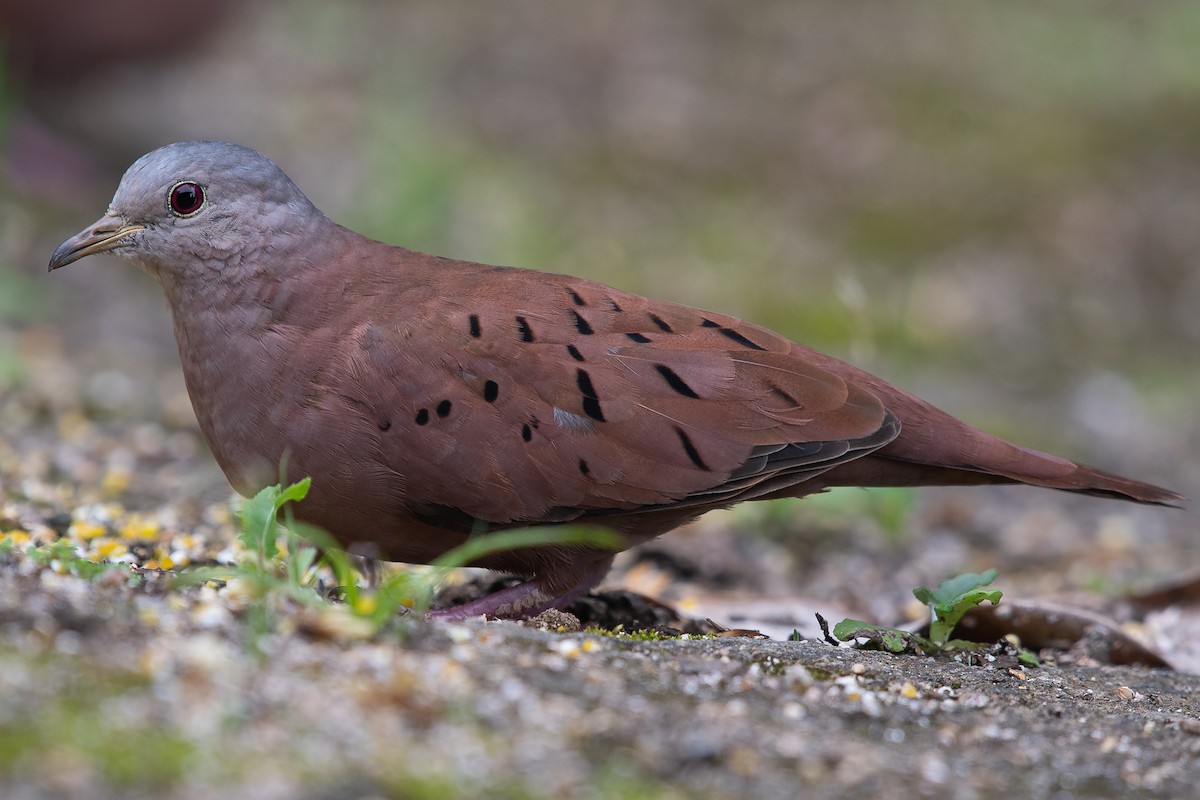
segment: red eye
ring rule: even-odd
[[[201,186],[192,182],[181,182],[172,187],[169,194],[169,206],[176,215],[187,216],[194,214],[204,205],[204,193]]]

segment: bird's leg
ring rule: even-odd
[[[356,542],[346,550],[358,563],[359,569],[366,580],[369,589],[376,590],[379,586],[379,579],[381,562],[380,549],[377,544],[368,542]]]
[[[492,618],[531,618],[551,608],[561,609],[599,583],[608,570],[607,562],[585,573],[579,583],[561,594],[556,595],[546,592],[535,577],[517,585],[496,591],[475,600],[451,608],[433,610],[427,613],[426,619],[444,621],[459,621],[480,616]]]

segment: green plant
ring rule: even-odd
[[[289,504],[304,500],[312,481],[309,477],[285,487],[279,484],[262,489],[257,495],[244,501],[238,513],[245,557],[233,565],[184,569],[177,578],[178,585],[200,584],[213,580],[240,581],[250,596],[246,611],[251,624],[251,643],[254,648],[259,637],[273,628],[270,598],[281,595],[308,607],[329,608],[330,598],[319,592],[323,566],[329,570],[337,587],[337,598],[353,617],[365,624],[367,635],[375,634],[404,607],[420,614],[428,608],[436,590],[450,570],[470,564],[491,553],[520,548],[553,545],[573,545],[615,549],[619,544],[615,533],[590,527],[536,528],[478,534],[434,561],[430,571],[403,571],[390,576],[377,587],[360,586],[355,558],[344,551],[328,533],[314,526],[295,521]],[[279,535],[285,536],[285,546],[281,549]],[[303,539],[315,547],[302,547]]]
[[[982,588],[991,584],[997,576],[997,570],[991,569],[981,573],[965,573],[940,583],[935,591],[924,587],[919,587],[913,591],[914,596],[930,609],[930,640],[940,648],[949,644],[951,634],[958,622],[968,611],[986,600],[993,605],[998,604],[1003,592],[996,590],[986,590]]]
[[[950,639],[951,634],[959,621],[968,611],[986,600],[994,605],[999,603],[1003,592],[981,588],[992,584],[998,573],[992,569],[982,573],[965,573],[940,583],[936,590],[921,586],[913,590],[913,595],[930,609],[930,631],[928,639],[910,631],[871,624],[860,620],[846,619],[834,625],[833,634],[843,641],[859,638],[866,639],[891,652],[936,652],[951,648],[978,648],[978,643]]]
[[[129,571],[129,565],[122,563],[96,562],[79,553],[75,545],[68,540],[60,540],[46,546],[30,547],[26,554],[39,566],[55,568],[59,571],[71,574],[91,581],[113,570]],[[0,552],[11,552],[15,549],[10,543],[5,542],[6,547]]]

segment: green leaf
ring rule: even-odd
[[[279,488],[279,484],[272,488],[278,491],[274,504],[276,511],[288,502],[299,501],[305,498],[311,486],[311,477],[305,477],[305,478],[281,490]]]
[[[871,629],[878,629],[881,627],[870,623],[855,619],[845,619],[834,625],[832,631],[834,636],[843,641],[846,641],[853,638],[855,633],[860,630]]]
[[[1041,665],[1040,659],[1031,651],[1025,648],[1020,648],[1017,656],[1018,662],[1025,666],[1032,667],[1040,667]]]
[[[991,584],[996,578],[998,573],[996,569],[991,569],[981,573],[965,573],[941,582],[936,590],[931,590],[925,587],[920,587],[914,590],[914,595],[921,603],[931,604],[953,603],[963,594],[973,589]]]
[[[236,514],[241,523],[241,531],[239,538],[250,552],[259,552],[262,548],[262,538],[270,523],[274,522],[277,507],[275,502],[280,493],[280,485],[274,485],[262,489],[252,498],[244,500]]]
[[[90,581],[113,570],[129,572],[129,565],[120,562],[94,561],[79,553],[75,545],[67,540],[59,540],[47,546],[33,547],[27,551],[28,556],[40,566],[48,566],[57,560],[67,572]]]
[[[311,478],[307,477],[284,488],[279,484],[266,487],[258,492],[255,496],[244,501],[236,514],[241,522],[242,530],[238,537],[249,552],[254,554],[257,568],[264,574],[267,570],[267,563],[275,558],[279,530],[278,513],[287,503],[301,500],[306,496],[311,485]]]
[[[1003,592],[979,588],[994,582],[998,570],[992,569],[982,573],[966,573],[944,581],[934,591],[922,586],[914,590],[914,596],[929,607],[931,612],[930,639],[937,647],[944,647],[958,622],[968,611],[986,600],[994,605],[1000,601]]]
[[[920,637],[910,632],[878,625],[855,619],[845,619],[835,625],[833,629],[834,636],[843,641],[859,638],[867,638],[892,653],[900,653],[910,650],[919,651],[924,643]]]
[[[621,536],[610,530],[593,526],[579,525],[566,527],[549,527],[509,530],[475,535],[462,544],[441,556],[432,563],[437,568],[448,569],[466,566],[483,557],[494,553],[522,548],[557,545],[591,547],[607,550],[618,550],[622,545]]]

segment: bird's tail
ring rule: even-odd
[[[863,486],[867,487],[938,486],[1001,484],[1025,484],[1154,505],[1175,506],[1187,498],[1175,492],[1152,484],[1131,479],[1027,448],[1020,448],[1021,458],[1014,460],[1006,457],[1004,467],[995,466],[984,454],[970,464],[958,467],[907,460],[893,456],[885,449],[838,467],[822,475],[819,480],[823,486]],[[1048,464],[1054,467],[1053,474],[1046,468]],[[1064,462],[1070,468],[1062,469]]]
[[[1149,504],[1173,506],[1187,499],[1176,492],[1083,465],[1067,459],[1014,444],[974,428],[922,400],[848,364],[812,352],[822,361],[822,366],[870,389],[901,422],[901,433],[886,446],[865,457],[837,467],[822,475],[819,482],[827,486],[880,486],[967,485],[1018,483]]]

